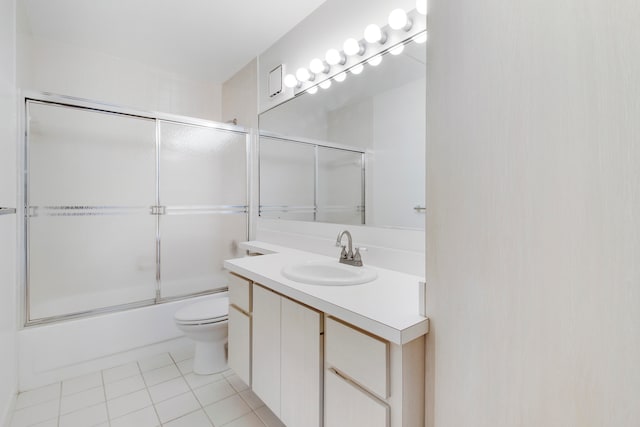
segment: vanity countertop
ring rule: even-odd
[[[232,259],[224,262],[225,268],[234,273],[247,278],[277,292],[396,344],[404,344],[427,333],[429,328],[428,318],[419,315],[419,285],[420,277],[367,265],[367,267],[376,270],[378,274],[377,279],[366,284],[347,286],[322,286],[299,283],[285,278],[281,273],[283,268],[290,264],[314,260],[323,261],[338,259],[302,251],[256,241],[242,243],[241,248],[265,255]]]

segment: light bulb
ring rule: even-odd
[[[408,18],[407,13],[402,9],[394,9],[390,14],[388,20],[389,25],[392,29],[397,30],[403,29],[407,31],[411,28],[412,22]]]
[[[404,49],[404,44],[400,44],[396,46],[389,51],[392,55],[398,55],[402,53]]]
[[[332,84],[330,79],[327,79],[319,84],[320,88],[324,89],[328,89],[331,85]]]
[[[417,0],[416,3],[416,9],[420,14],[425,15],[427,14],[427,0]]]
[[[369,59],[369,60],[366,62],[372,66],[376,66],[380,64],[382,61],[382,55],[380,54],[377,55]]]
[[[427,40],[427,34],[428,33],[424,32],[414,36],[412,40],[416,43],[421,44],[426,42]]]
[[[378,43],[383,44],[386,40],[386,35],[377,24],[370,24],[365,28],[364,35],[365,40],[369,43]]]
[[[346,59],[342,53],[335,49],[332,49],[328,50],[325,56],[326,62],[330,65],[336,65],[338,64],[343,65],[346,61]]]
[[[347,76],[345,72],[342,72],[334,76],[334,80],[338,82],[343,82],[346,78]]]
[[[311,81],[314,79],[313,73],[312,75],[306,68],[299,68],[296,72],[296,77],[300,82],[304,82]]]
[[[316,58],[310,62],[309,70],[310,68],[311,72],[316,74],[325,73],[329,71],[329,68],[325,62],[320,59]]]
[[[284,78],[284,85],[289,88],[293,88],[298,86],[299,84],[298,80],[296,78],[293,74],[287,74]]]
[[[316,93],[317,93],[318,89],[317,85],[312,87],[307,90],[308,93],[312,95]]]
[[[352,74],[358,75],[362,72],[364,68],[362,64],[358,64],[354,66],[349,70]]]
[[[364,46],[357,40],[353,38],[349,38],[344,42],[343,47],[344,53],[349,56],[360,55],[364,54]]]

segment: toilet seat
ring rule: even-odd
[[[200,325],[218,323],[228,320],[228,306],[229,304],[228,297],[224,297],[220,298],[214,298],[198,303],[192,304],[177,311],[174,316],[177,323],[184,325]]]

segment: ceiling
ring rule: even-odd
[[[215,83],[222,83],[232,76],[252,59],[264,51],[320,5],[325,0],[114,0],[102,1],[80,0],[23,0],[26,30],[33,36],[91,49],[115,56],[133,60],[199,80]]]

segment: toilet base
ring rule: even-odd
[[[196,343],[193,365],[193,372],[198,375],[208,375],[217,373],[228,370],[226,352],[226,346],[224,342],[203,342],[201,341]]]

